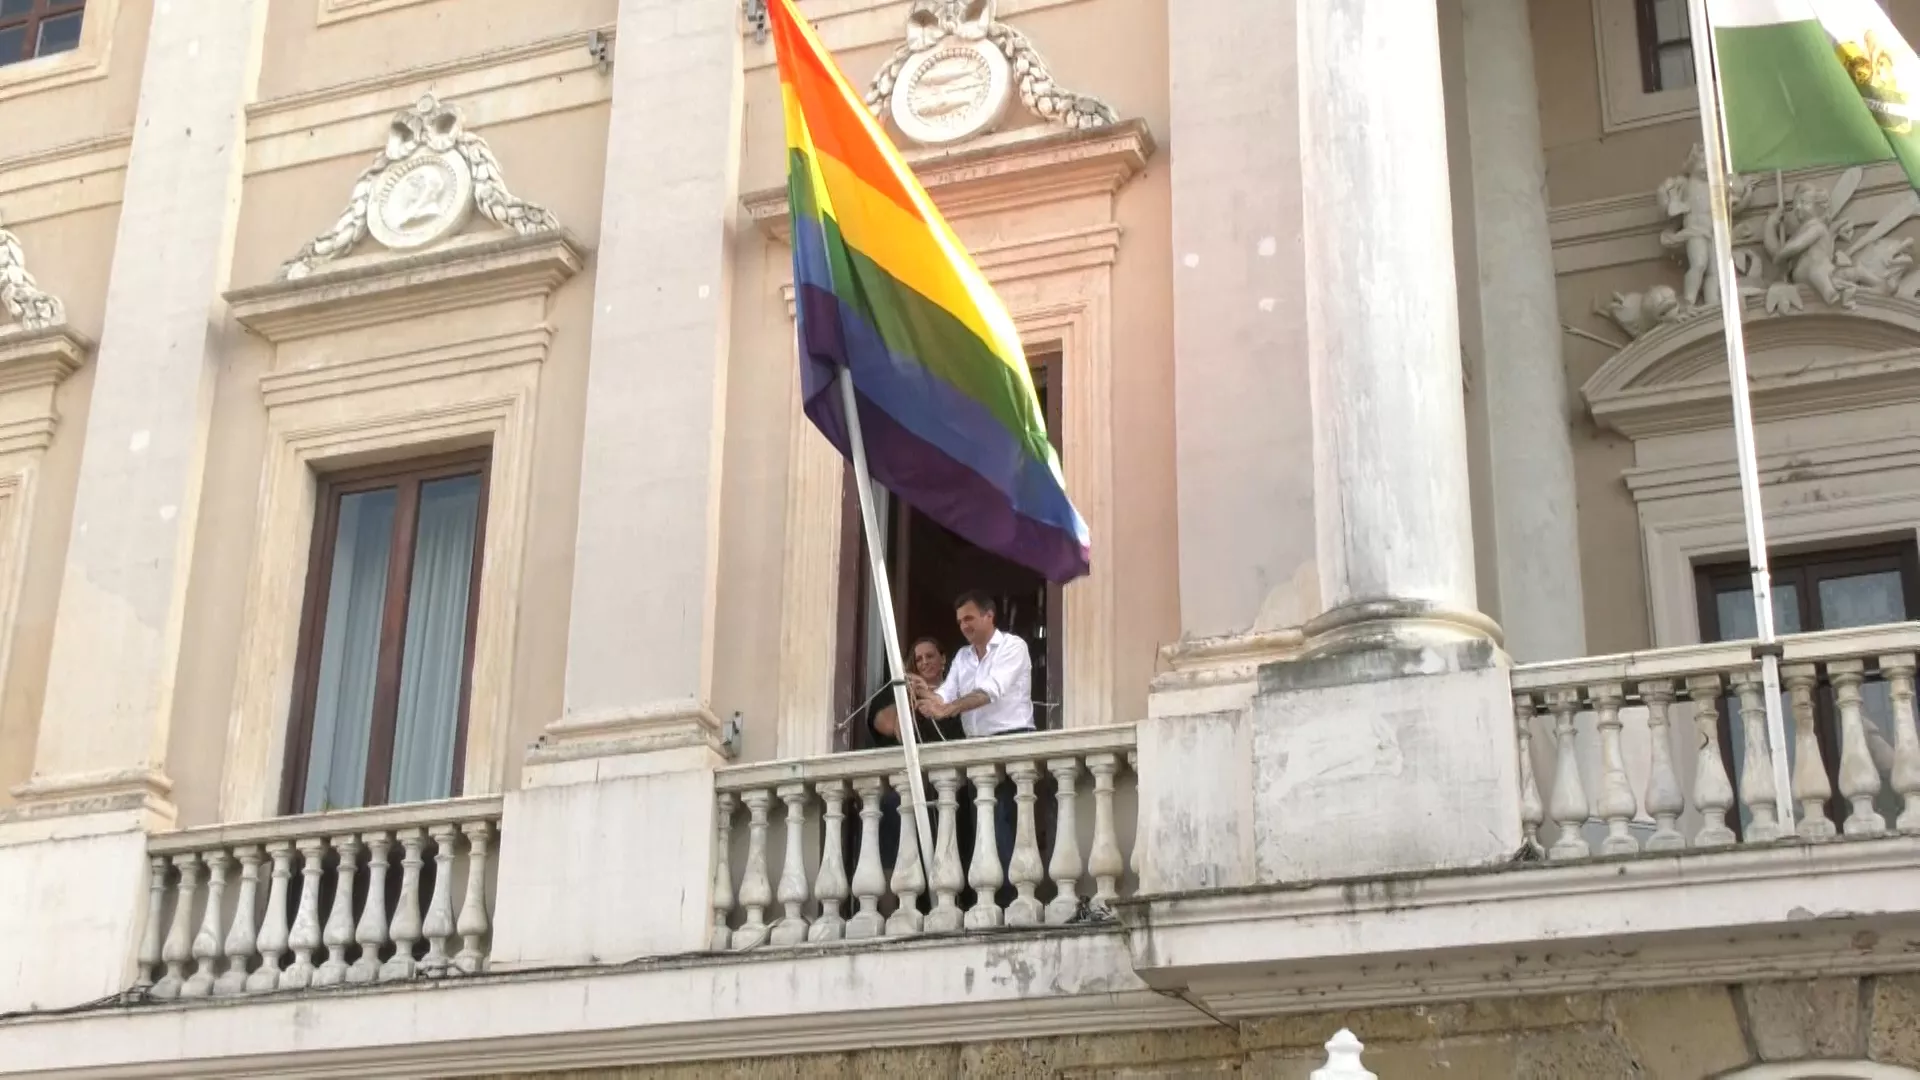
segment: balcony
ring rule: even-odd
[[[134,1075],[192,1063],[197,1075],[314,1071],[300,1055],[326,1046],[327,1066],[457,1072],[480,1053],[493,1071],[1193,1026],[1277,1014],[1545,993],[1900,970],[1920,943],[1920,750],[1913,705],[1920,625],[1786,638],[1782,703],[1793,748],[1795,821],[1772,822],[1766,711],[1749,645],[1702,646],[1515,668],[1510,673],[1519,847],[1495,863],[1353,878],[1153,891],[1189,853],[1156,846],[1152,721],[924,748],[935,847],[930,881],[921,869],[902,754],[889,750],[717,768],[703,774],[701,812],[663,813],[640,777],[555,788],[573,812],[554,833],[521,793],[190,830],[151,837],[127,992],[114,1003],[0,1023],[0,1059],[29,1074],[67,1069]],[[672,945],[630,955],[542,953],[557,930],[596,921],[653,930]],[[594,887],[528,879],[529,848],[567,849]],[[1004,871],[991,843],[996,785],[1014,791],[1013,847]],[[1338,830],[1342,808],[1299,804],[1288,812]],[[1450,827],[1407,808],[1407,830]],[[1227,767],[1190,781],[1231,785]]]

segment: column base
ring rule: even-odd
[[[726,764],[734,754],[725,726],[703,703],[673,702],[647,707],[567,716],[549,725],[529,749],[524,762],[521,787],[530,788],[592,782],[692,769],[710,770]]]
[[[1446,647],[1457,643],[1488,642],[1497,647],[1503,642],[1500,626],[1481,612],[1448,608],[1428,601],[1405,599],[1357,601],[1331,609],[1312,619],[1302,627],[1306,640],[1301,656],[1311,658],[1367,653],[1400,654],[1427,647]]]

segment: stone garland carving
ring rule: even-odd
[[[42,290],[26,268],[23,248],[17,236],[0,226],[0,304],[11,318],[30,331],[65,323],[64,306],[60,300]]]
[[[1116,111],[1099,99],[1067,90],[1056,82],[1036,48],[1023,33],[995,19],[995,0],[913,0],[908,13],[905,40],[871,81],[865,102],[877,118],[891,116],[900,132],[915,143],[931,146],[950,145],[990,131],[1001,119],[1013,95],[1035,116],[1071,129],[1097,128],[1117,123]]]
[[[1868,228],[1844,214],[1864,175],[1858,167],[1845,171],[1829,189],[1803,182],[1788,190],[1783,178],[1774,177],[1772,200],[1764,200],[1753,177],[1733,178],[1728,189],[1733,221],[1734,262],[1744,300],[1761,299],[1768,314],[1784,315],[1804,311],[1803,287],[1827,307],[1851,309],[1860,293],[1920,300],[1920,275],[1911,275],[1913,239],[1890,235],[1920,209],[1920,198],[1906,196]],[[1635,339],[1658,327],[1715,311],[1720,301],[1714,264],[1707,174],[1702,149],[1694,147],[1684,173],[1664,181],[1655,196],[1668,218],[1679,225],[1662,233],[1661,243],[1685,268],[1681,289],[1661,285],[1595,302],[1595,308]]]
[[[327,262],[346,254],[369,233],[388,250],[404,251],[425,248],[458,232],[476,208],[486,219],[522,235],[558,229],[559,222],[548,210],[513,195],[504,182],[500,164],[483,138],[465,129],[461,110],[428,94],[392,119],[386,147],[356,181],[347,206],[337,221],[281,267],[281,279],[299,279]]]

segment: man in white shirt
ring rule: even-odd
[[[936,690],[921,682],[915,686],[916,710],[937,721],[959,715],[967,739],[1035,731],[1031,691],[1031,657],[1025,640],[996,629],[996,605],[991,597],[973,590],[955,600],[956,620],[967,645],[956,654],[941,685]],[[1003,883],[998,900],[1003,907],[1015,896],[1008,874],[1014,845],[1017,817],[1016,786],[1011,779],[1002,778],[995,790],[995,832]],[[970,815],[961,814],[962,823],[970,822]],[[972,799],[971,784],[963,798]]]

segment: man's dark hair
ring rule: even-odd
[[[953,606],[956,611],[970,603],[983,613],[991,617],[997,617],[997,610],[995,602],[988,594],[979,590],[967,590],[954,599]]]

